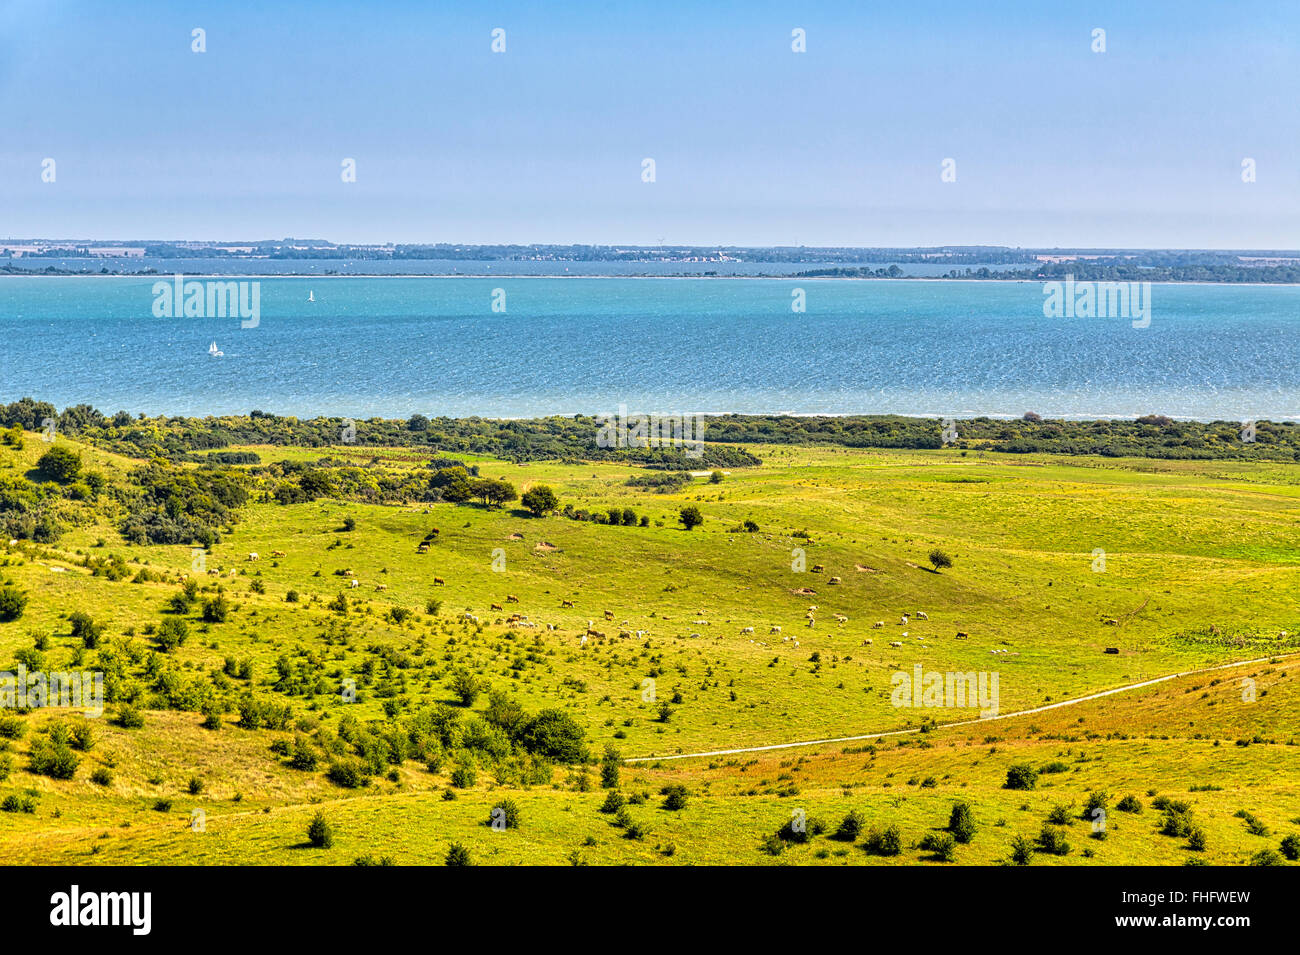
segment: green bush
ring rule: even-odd
[[[951,811],[947,829],[957,843],[966,844],[970,843],[974,836],[976,829],[972,810],[969,804],[963,801],[955,804]]]
[[[662,807],[667,810],[677,811],[685,808],[687,803],[688,791],[684,785],[675,784],[664,787],[660,794],[666,796]]]
[[[956,841],[950,832],[932,832],[926,834],[921,841],[919,847],[923,851],[931,852],[938,861],[949,862],[953,860],[955,853]]]
[[[118,709],[116,721],[120,727],[130,729],[137,729],[144,727],[144,717],[140,710],[130,703],[123,703]]]
[[[72,779],[79,764],[79,759],[66,741],[47,738],[34,741],[29,755],[31,772],[56,779],[65,780]]]
[[[445,866],[472,866],[473,864],[468,849],[458,842],[453,842],[449,847],[445,857]]]
[[[599,810],[602,814],[615,814],[624,807],[626,800],[622,793],[616,789],[611,789],[607,794],[605,799]]]
[[[224,595],[218,594],[215,598],[204,602],[203,609],[203,620],[208,623],[223,623],[229,618],[230,606]]]
[[[883,829],[873,827],[865,842],[865,847],[868,852],[874,855],[887,856],[896,856],[900,854],[902,848],[900,831],[896,825],[891,825]]]
[[[512,831],[520,827],[520,812],[517,804],[513,799],[507,798],[496,802],[489,814],[488,824],[495,829],[504,828]]]
[[[46,477],[61,484],[66,484],[75,480],[81,470],[81,458],[79,454],[64,446],[56,446],[41,456],[37,463],[37,469]]]
[[[1031,790],[1036,787],[1038,772],[1026,764],[1014,764],[1008,768],[1004,788],[1014,790]]]
[[[1136,797],[1130,794],[1122,798],[1115,806],[1118,810],[1130,813],[1140,813],[1142,810],[1142,804]]]
[[[1287,860],[1294,861],[1300,858],[1300,837],[1295,834],[1290,834],[1281,841],[1280,848],[1282,854]],[[4,779],[1,775],[0,779]]]
[[[333,829],[321,812],[317,812],[310,821],[307,831],[308,838],[310,845],[314,847],[327,849],[332,847],[334,839]]]
[[[853,842],[860,836],[865,824],[865,817],[856,810],[852,810],[843,818],[832,838],[842,841]]]
[[[472,764],[464,763],[455,768],[451,774],[451,784],[457,788],[465,789],[474,787],[477,782],[477,774],[476,769]]]
[[[188,627],[185,621],[177,617],[168,617],[158,626],[155,632],[155,638],[160,649],[164,652],[169,652],[184,643],[188,637]]]
[[[27,601],[26,595],[13,586],[0,586],[0,622],[7,622],[19,619],[23,614]]]
[[[1016,836],[1012,843],[1012,850],[1011,859],[1014,864],[1022,866],[1028,865],[1032,861],[1034,848],[1033,844],[1026,838],[1022,836]]]
[[[1065,833],[1049,824],[1044,824],[1038,839],[1038,847],[1042,852],[1053,855],[1063,856],[1069,853],[1071,848],[1066,838]]]

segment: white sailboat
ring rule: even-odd
[[[224,352],[219,350],[214,339],[210,345],[208,352],[209,355],[213,357],[224,357]]]
[[[314,298],[314,291],[309,290],[309,296],[308,301],[314,303],[315,299]]]

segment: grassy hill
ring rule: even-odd
[[[0,577],[28,598],[21,617],[0,624],[0,666],[107,672],[106,719],[49,708],[0,716],[1,801],[0,843],[17,862],[346,864],[367,853],[405,863],[440,861],[453,840],[483,863],[918,862],[934,854],[913,847],[963,799],[972,805],[978,834],[955,851],[956,862],[1001,862],[1018,836],[1036,839],[1054,805],[1067,805],[1069,854],[1033,853],[1034,863],[1242,863],[1298,827],[1292,688],[1300,619],[1291,596],[1300,580],[1296,466],[1262,461],[1176,461],[975,451],[779,446],[737,448],[763,459],[662,493],[627,484],[646,469],[628,461],[509,461],[467,452],[455,457],[480,477],[553,488],[572,516],[441,501],[426,493],[434,450],[233,444],[253,465],[154,464],[59,437],[81,457],[82,480],[50,481],[37,464],[50,445],[28,431],[20,448],[0,447],[0,479],[44,496],[9,508],[52,517],[59,532],[0,540]],[[996,672],[1003,715],[1179,672],[1262,658],[1274,661],[1182,679],[1024,717],[929,729],[978,716],[970,707],[892,705],[895,673]],[[755,747],[926,726],[927,732],[872,741],[623,764],[620,789],[632,802],[613,826],[599,760],[608,745],[626,759]],[[851,809],[870,827],[899,827],[901,853],[882,857],[841,839],[769,840],[797,809],[835,829]],[[211,522],[211,544],[137,542],[132,517],[152,513]],[[1187,803],[1207,848],[1192,852],[1186,837],[1160,835],[1159,796]],[[85,723],[93,739],[63,779],[35,759]],[[1091,838],[1084,803],[1097,791],[1110,794],[1106,839]],[[1011,764],[1054,767],[1028,792],[1002,788]],[[333,849],[304,848],[307,821],[320,810],[336,829]],[[492,808],[507,796],[519,807],[521,825],[501,833],[487,825]],[[283,493],[311,474],[328,490],[308,500]],[[631,507],[635,526],[575,518]],[[698,507],[705,521],[689,532],[676,519],[684,506]],[[685,786],[685,809],[661,808],[670,786]],[[1134,815],[1112,805],[1131,793],[1145,808]],[[214,476],[240,492],[223,508]],[[123,709],[142,714],[143,727],[118,726]],[[938,549],[953,563],[936,573],[928,556]],[[192,809],[204,811],[206,832],[191,831]],[[178,620],[186,638],[165,649]]]

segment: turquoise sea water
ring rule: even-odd
[[[259,325],[243,329],[238,318],[155,318],[153,278],[0,277],[0,400],[30,395],[61,407],[86,401],[101,410],[200,415],[260,410],[303,416],[516,416],[612,412],[764,412],[1019,416],[1029,409],[1050,417],[1129,417],[1146,413],[1230,420],[1300,418],[1300,287],[1154,284],[1150,327],[1133,329],[1130,318],[1044,318],[1041,283],[769,279],[481,278],[261,278]],[[806,293],[806,312],[792,312],[792,290]],[[494,289],[504,290],[505,312],[493,312]],[[223,357],[207,354],[214,340]]]

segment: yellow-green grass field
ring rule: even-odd
[[[31,799],[35,812],[0,812],[0,842],[13,862],[346,864],[367,853],[405,863],[438,862],[454,839],[482,863],[914,863],[929,857],[914,844],[945,821],[954,799],[972,803],[979,833],[954,859],[981,865],[1005,860],[1015,836],[1037,837],[1053,805],[1070,805],[1069,855],[1034,854],[1034,864],[1241,863],[1300,826],[1294,657],[1300,626],[1300,467],[1276,464],[1071,458],[969,452],[750,447],[765,463],[665,495],[625,485],[641,468],[605,463],[513,463],[459,456],[520,488],[547,483],[564,502],[588,510],[631,507],[651,524],[621,527],[446,503],[399,506],[332,500],[282,506],[259,494],[197,566],[190,546],[127,546],[115,528],[123,515],[108,503],[67,503],[70,530],[54,545],[0,542],[0,575],[29,594],[23,617],[0,625],[0,666],[44,636],[47,669],[71,669],[70,612],[88,611],[117,642],[146,650],[181,575],[198,576],[208,596],[221,586],[235,607],[224,624],[189,616],[190,639],[166,656],[181,675],[198,680],[232,657],[253,662],[256,688],[273,696],[277,659],[309,654],[329,692],[284,698],[302,717],[384,719],[384,700],[453,703],[450,675],[460,667],[516,697],[527,712],[561,706],[582,724],[594,755],[610,743],[625,757],[662,757],[882,732],[976,718],[972,708],[893,706],[890,680],[897,671],[996,672],[1003,714],[1176,673],[1260,658],[1274,661],[1187,678],[1035,714],[870,741],[626,764],[621,770],[628,815],[648,830],[637,840],[603,814],[599,767],[556,767],[550,784],[506,788],[485,771],[466,789],[412,761],[357,791],[289,766],[269,748],[289,731],[201,728],[199,713],[150,709],[140,730],[92,719],[97,738],[70,781],[30,773],[25,755],[48,721],[76,718],[46,709],[23,716],[25,733],[4,743],[14,764],[0,795]],[[884,858],[824,834],[774,855],[759,846],[798,810],[835,828],[849,809],[902,832],[902,853]],[[422,464],[411,449],[255,447],[263,462],[346,458],[381,475]],[[1163,835],[1149,792],[1189,802],[1208,847],[1193,853],[1187,839]],[[1091,838],[1083,802],[1092,791],[1138,796],[1143,813],[1108,811],[1106,839]],[[116,554],[167,579],[142,582],[93,575],[84,561]],[[1067,765],[1025,792],[1001,788],[1010,763]],[[139,462],[79,446],[86,465],[121,483]],[[30,434],[22,451],[0,451],[0,469],[28,475],[46,445]],[[304,848],[307,820],[320,809],[336,828],[333,849]],[[485,823],[503,793],[520,805],[522,826],[498,833]],[[663,810],[660,788],[680,783],[690,792],[684,810]],[[688,532],[675,519],[683,505],[698,506],[705,523]],[[1270,835],[1251,835],[1237,810],[1253,813]],[[417,665],[375,667],[378,649]],[[927,558],[938,547],[954,564],[936,574]],[[345,704],[337,687],[355,678],[358,701]],[[345,616],[326,606],[342,592],[354,602]],[[191,831],[191,809],[206,813],[206,832]],[[435,527],[438,539],[421,555],[416,546]],[[90,781],[101,766],[112,781]]]

